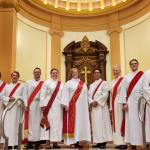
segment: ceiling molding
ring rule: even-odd
[[[50,11],[37,4],[30,0],[19,0],[20,14],[29,19],[35,22],[48,27],[52,27],[54,23],[55,24],[59,24],[61,26],[61,30],[66,31],[86,31],[86,32],[103,30],[107,30],[111,27],[120,26],[128,23],[140,17],[146,13],[150,11],[150,1],[146,0],[132,0],[132,2],[124,7],[120,9],[113,10],[106,12],[102,12],[101,14],[95,15],[97,14],[90,16],[92,15],[81,16],[83,15],[78,16],[72,15],[65,15],[62,13],[59,14],[55,12]],[[57,16],[53,18],[55,18],[59,17],[60,18],[60,22],[55,21],[55,19],[52,19],[54,15]]]

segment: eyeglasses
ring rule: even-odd
[[[135,65],[139,63],[137,63],[132,63],[129,65]]]

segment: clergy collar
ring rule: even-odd
[[[78,78],[72,78],[72,80],[77,81],[81,79]]]
[[[15,85],[16,84],[19,82],[13,83],[12,81],[11,83]]]
[[[119,80],[117,79],[121,78],[120,74],[117,78],[114,78],[114,80]]]
[[[41,79],[37,80],[34,78],[34,81],[39,82],[40,80]]]
[[[98,80],[95,80],[95,82],[101,81],[103,79],[99,78]]]
[[[58,79],[55,80],[51,78],[48,80],[55,82],[59,81],[58,80]]]
[[[140,70],[136,70],[136,71],[133,72],[133,70],[131,73],[135,74]]]

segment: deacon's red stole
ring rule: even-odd
[[[128,101],[128,99],[130,96],[132,92],[132,91],[136,84],[142,76],[143,75],[143,71],[139,71],[134,77],[130,83],[128,88],[127,91],[127,96],[126,101]],[[125,113],[122,121],[121,130],[121,135],[124,136],[125,132]]]
[[[103,80],[101,80],[99,84],[97,86],[93,93],[92,97],[92,101],[93,100],[96,93],[101,84],[102,84]]]
[[[76,106],[75,106],[79,96],[81,93],[84,83],[84,82],[80,80],[78,86],[73,95],[70,101],[69,106],[69,110],[68,112],[64,111],[63,118],[63,127],[64,137],[74,138],[74,130],[75,120],[75,116]],[[67,118],[68,115],[68,120]]]
[[[20,85],[22,83],[17,83],[10,93],[9,96],[10,97],[14,96],[13,95],[16,91]]]
[[[43,116],[40,124],[43,129],[45,125],[46,129],[46,130],[50,129],[50,127],[47,116],[48,116],[49,111],[57,95],[60,88],[61,83],[59,80],[58,82],[55,89],[52,94],[48,103],[43,113]]]
[[[25,116],[24,131],[24,144],[27,144],[28,140],[28,127],[29,123],[28,125],[29,117],[29,110],[30,106],[34,99],[37,94],[41,88],[43,84],[43,81],[40,81],[33,91],[29,97],[27,101],[27,108],[25,112]]]
[[[3,82],[0,87],[0,94],[4,88],[6,84],[6,82]]]
[[[114,109],[115,105],[115,101],[118,89],[119,86],[123,78],[124,77],[120,77],[114,86],[112,93],[112,113],[113,125],[113,129],[115,133],[115,113],[114,111],[115,107]]]

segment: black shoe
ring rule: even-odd
[[[100,144],[102,145],[98,148],[105,149],[106,147],[106,142]]]
[[[52,147],[50,146],[45,147],[47,148],[43,148],[46,149],[52,149]]]
[[[33,145],[31,144],[27,144],[26,149],[33,149]]]
[[[34,149],[40,149],[40,145],[35,145]]]
[[[127,149],[127,145],[118,145],[120,146],[116,146],[115,149]]]
[[[34,149],[39,149],[40,147],[40,141],[36,141],[35,143],[34,141],[35,146]]]
[[[40,143],[38,144],[46,144],[46,140],[42,140],[38,142]]]
[[[15,144],[14,149],[18,149],[18,145],[16,145]]]
[[[83,148],[81,145],[80,146],[78,142],[74,144],[75,148]]]
[[[136,150],[136,146],[135,145],[131,145],[131,150]]]
[[[119,145],[114,148],[116,149],[120,149],[121,145]]]
[[[91,147],[96,148],[101,148],[99,147],[103,144],[101,143],[99,143]]]
[[[13,147],[12,146],[8,146],[8,149],[12,149]]]
[[[57,145],[53,145],[53,149],[60,149],[61,147]]]

